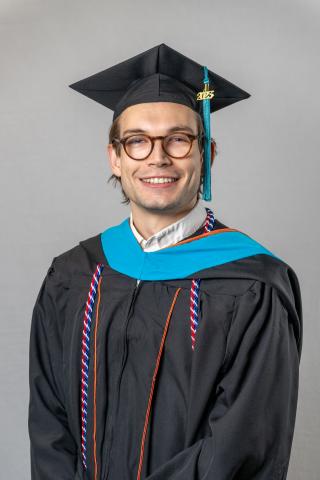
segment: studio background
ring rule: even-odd
[[[320,475],[319,354],[319,196],[319,81],[320,3],[316,0],[270,0],[178,1],[172,0],[152,1],[46,1],[0,0],[0,124],[1,173],[0,180],[1,212],[1,314],[0,359],[1,371],[0,420],[1,430],[0,443],[1,479],[15,478],[21,480],[30,479],[29,442],[27,429],[28,389],[28,348],[31,314],[40,286],[53,257],[120,221],[129,214],[128,207],[121,204],[121,193],[106,182],[110,172],[107,161],[106,146],[113,112],[70,89],[68,85],[163,42],[250,92],[252,97],[211,115],[212,133],[219,147],[213,170],[213,200],[210,204],[219,220],[248,234],[292,266],[298,276],[302,291],[304,326],[298,407],[288,480],[318,480]]]

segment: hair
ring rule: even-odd
[[[122,146],[118,142],[114,142],[115,139],[119,139],[120,135],[120,114],[114,121],[111,126],[109,130],[109,144],[111,144],[117,156],[120,156]],[[121,203],[125,204],[129,204],[130,200],[123,189],[121,181],[121,178],[113,174],[107,180],[108,183],[112,181],[115,188],[119,183],[121,188],[123,199]],[[204,134],[204,129],[202,117],[198,112],[194,111],[196,118],[198,133],[200,135]],[[203,168],[202,166],[201,178],[197,195],[197,200],[202,192]],[[203,137],[200,137],[198,142],[201,155],[202,155],[204,147]],[[215,154],[216,156],[216,144],[215,140],[211,137],[211,141],[214,145]],[[211,158],[211,166],[213,161],[213,158]]]

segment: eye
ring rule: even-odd
[[[189,143],[190,141],[188,136],[184,134],[175,134],[167,137],[167,142],[170,143]]]
[[[143,144],[148,142],[148,139],[145,137],[141,135],[135,135],[137,136],[133,136],[126,139],[126,144],[129,145],[138,145]]]

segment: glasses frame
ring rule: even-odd
[[[133,160],[140,161],[144,160],[150,156],[154,148],[155,140],[161,140],[162,149],[169,157],[173,158],[180,159],[184,158],[188,156],[192,148],[194,140],[199,139],[204,137],[205,135],[204,133],[200,134],[199,133],[195,135],[193,134],[182,132],[176,132],[176,134],[183,133],[185,135],[191,140],[190,147],[188,151],[185,155],[181,156],[174,156],[169,154],[166,150],[164,146],[164,142],[166,138],[175,135],[174,131],[173,133],[163,136],[152,136],[145,134],[141,133],[141,134],[138,133],[127,136],[120,139],[116,138],[113,139],[112,143],[117,143],[123,146],[126,154]],[[144,158],[138,159],[133,157],[127,152],[126,148],[125,143],[128,139],[139,135],[147,137],[151,142],[151,149],[147,156],[143,157]],[[200,142],[199,145],[200,147]]]

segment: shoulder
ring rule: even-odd
[[[275,319],[286,318],[293,328],[299,353],[301,355],[303,328],[303,318],[301,292],[298,277],[292,265],[262,244],[256,241],[255,238],[242,231],[241,234],[262,248],[261,253],[257,252],[239,259],[218,266],[211,269],[211,273],[207,272],[208,277],[221,280],[226,293],[231,293],[236,297],[235,306],[237,312],[248,312],[248,306],[252,306],[253,312],[263,311],[268,319],[269,312],[273,312]]]
[[[280,257],[277,252],[273,250],[273,248],[266,245],[255,238],[255,236],[245,231],[236,229],[239,233],[241,238],[240,247],[242,241],[244,245],[253,246],[252,251],[248,251],[249,254],[244,256],[236,261],[231,263],[230,267],[234,269],[240,275],[244,275],[248,277],[252,276],[252,279],[271,286],[280,292],[285,292],[289,295],[291,290],[299,287],[298,277],[293,267],[285,259]]]
[[[74,276],[85,276],[92,275],[94,272],[98,263],[106,263],[106,262],[101,245],[101,235],[100,233],[87,238],[81,241],[77,244],[58,254],[53,258],[51,264],[48,269],[47,274],[50,278],[54,278],[55,282],[60,282],[68,285]]]
[[[101,258],[100,234],[82,240],[77,244],[55,256],[52,260],[50,265],[43,279],[34,304],[32,315],[32,321],[33,329],[42,328],[49,328],[52,335],[60,335],[68,322],[72,324],[72,320],[73,316],[68,308],[74,308],[78,298],[82,298],[86,296],[92,280],[92,277]]]
[[[254,284],[261,284],[269,286],[275,289],[280,297],[285,303],[289,302],[293,302],[300,297],[300,288],[298,278],[292,266],[282,259],[275,253],[254,238],[243,231],[237,230],[234,233],[231,228],[229,232],[222,234],[217,252],[213,248],[212,255],[219,255],[219,248],[222,252],[226,251],[230,258],[220,264],[211,267],[198,272],[202,278],[206,279],[223,280],[227,290],[230,290],[231,294],[240,295],[244,293]]]

